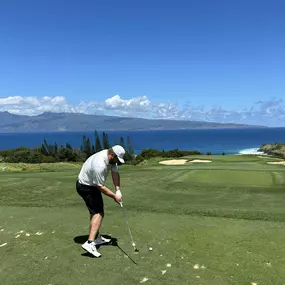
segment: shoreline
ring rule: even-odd
[[[238,154],[236,155],[263,155],[265,156],[269,154],[266,154],[266,153],[262,151],[258,151],[259,148],[250,148],[246,149],[240,150]]]

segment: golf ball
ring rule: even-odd
[[[149,251],[152,251],[153,250],[152,247],[149,247]]]

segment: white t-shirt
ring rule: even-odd
[[[108,155],[108,150],[106,149],[101,151],[94,154],[87,159],[83,165],[80,172],[78,176],[78,179],[79,183],[86,185],[93,186],[101,186],[105,185],[108,174],[111,168],[113,172],[118,172],[118,168],[116,163],[113,165],[109,164]]]

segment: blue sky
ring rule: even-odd
[[[280,0],[241,0],[237,1],[221,0],[171,1],[151,0],[138,1],[121,0],[99,1],[25,0],[0,0],[0,111],[8,111],[12,113],[34,115],[47,111],[65,111],[152,118],[165,118],[263,124],[271,126],[285,126],[285,105],[283,100],[285,93],[285,20],[284,16],[285,2]]]

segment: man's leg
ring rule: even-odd
[[[101,226],[104,213],[97,213],[93,215],[91,213],[90,218],[90,227],[88,240],[82,245],[83,250],[84,249],[96,257],[100,257],[101,255],[98,251],[96,247],[95,238],[96,234],[98,233]]]
[[[104,214],[103,213],[99,213],[92,216],[91,215],[90,222],[90,227],[89,236],[88,240],[90,241],[94,241],[97,236],[98,233],[101,226]]]
[[[78,194],[82,197],[89,211],[90,215],[90,224],[89,239],[91,240],[87,240],[82,246],[82,248],[91,254],[96,257],[100,257],[101,255],[97,250],[96,245],[94,239],[96,234],[100,228],[102,221],[104,211],[103,208],[103,203],[102,196],[98,196],[100,201],[99,205],[101,209],[97,208],[98,205],[96,205],[96,199],[94,199],[94,188],[86,185],[82,185],[77,181],[76,187],[77,189]]]

